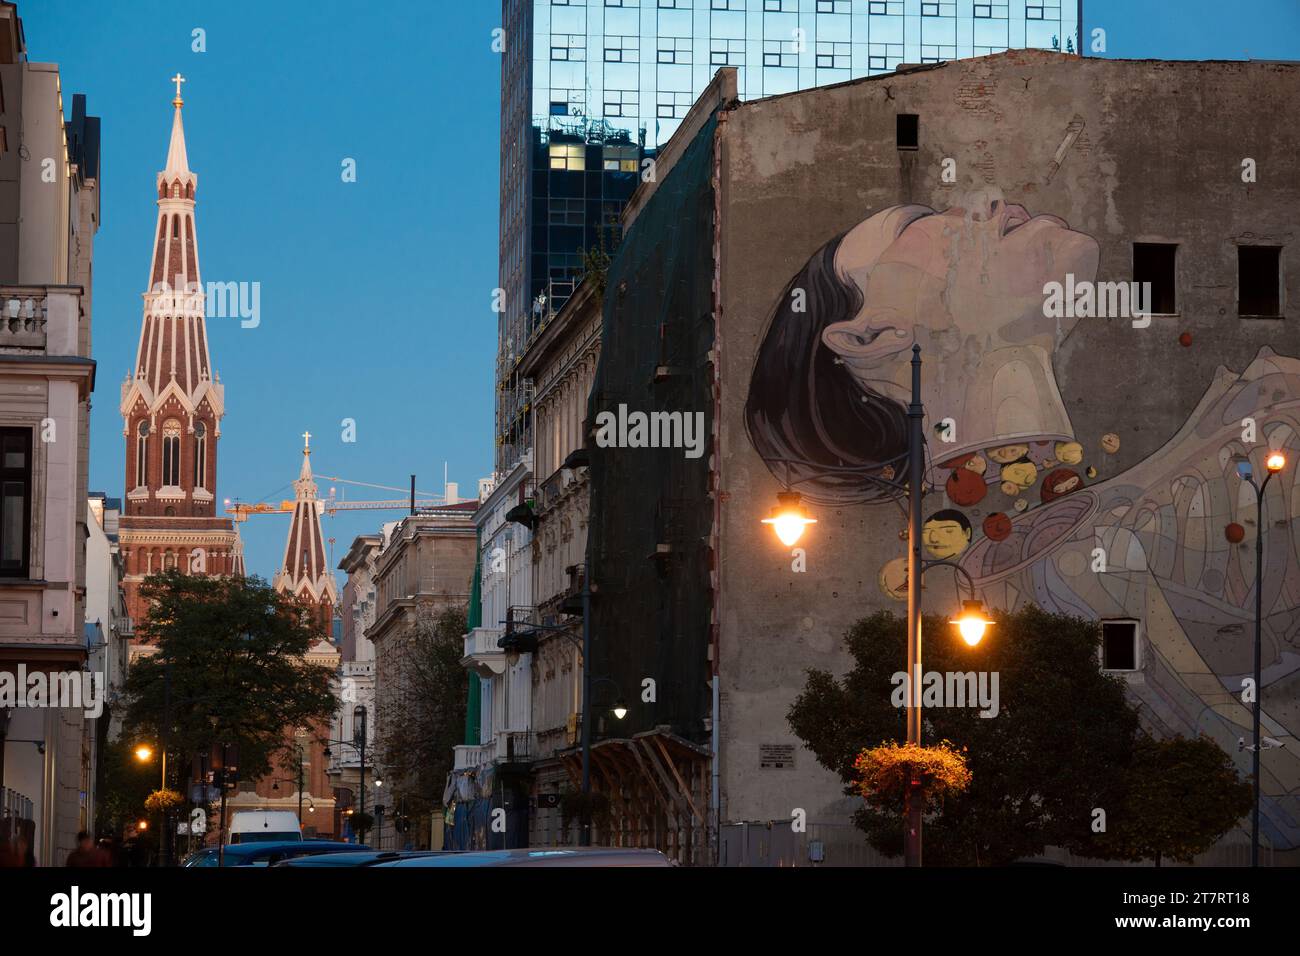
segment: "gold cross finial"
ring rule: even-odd
[[[311,435],[309,431],[305,431],[302,437],[304,438],[305,444],[304,448],[305,452],[309,452],[309,446]]]
[[[181,84],[187,81],[179,72],[170,80],[176,84],[176,96],[172,103],[177,106],[182,105],[183,101],[181,97]]]

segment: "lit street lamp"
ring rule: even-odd
[[[1265,460],[1266,475],[1261,483],[1256,484],[1250,460],[1244,456],[1234,456],[1237,471],[1240,478],[1251,485],[1255,492],[1257,508],[1257,522],[1255,574],[1255,635],[1253,665],[1254,684],[1252,765],[1253,795],[1251,853],[1251,867],[1259,867],[1259,820],[1261,797],[1261,718],[1262,696],[1261,673],[1262,621],[1262,583],[1264,531],[1264,492],[1273,476],[1285,467],[1287,458],[1281,453],[1273,450]]]
[[[787,466],[794,464],[818,471],[832,471],[838,476],[856,478],[879,485],[906,496],[908,501],[907,658],[909,692],[906,710],[907,744],[920,746],[922,710],[921,689],[921,579],[925,570],[940,565],[948,566],[965,579],[970,591],[970,599],[962,601],[962,610],[950,623],[957,625],[961,637],[970,648],[978,645],[992,622],[976,596],[974,583],[967,570],[948,560],[923,560],[921,555],[925,444],[923,429],[924,409],[921,400],[921,346],[913,345],[911,364],[911,402],[908,407],[907,482],[901,483],[874,473],[879,467],[837,467],[791,458],[781,459]],[[778,494],[778,505],[762,523],[771,525],[782,544],[790,548],[798,541],[807,527],[817,522],[803,507],[801,494],[788,488],[791,483],[787,477],[787,488]],[[922,805],[913,793],[917,782],[909,778],[906,788],[905,865],[920,867],[922,860]]]
[[[790,491],[778,492],[778,506],[773,509],[770,517],[762,519],[762,523],[772,525],[779,540],[787,547],[792,547],[799,539],[808,525],[817,523],[816,519],[809,516],[801,503],[802,497],[798,492]]]
[[[162,842],[169,839],[169,832],[167,824],[167,811],[164,807],[159,813],[162,826],[159,836],[160,844],[159,853],[161,865],[167,865],[168,861],[167,846]],[[142,763],[149,761],[153,755],[153,749],[147,744],[142,743],[135,748],[134,755]],[[164,747],[161,751],[161,773],[160,792],[165,792],[167,788],[167,756],[166,751]]]

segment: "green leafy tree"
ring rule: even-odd
[[[393,792],[406,799],[404,807],[407,815],[426,814],[441,806],[446,779],[453,768],[454,747],[462,742],[466,715],[468,673],[461,664],[467,626],[464,606],[423,613],[409,632],[390,641],[386,650],[395,657],[390,669],[394,677],[377,722],[382,766],[393,783]]]
[[[1208,849],[1248,814],[1253,807],[1253,788],[1239,776],[1231,758],[1211,739],[1178,737],[1157,739],[1144,735],[1135,744],[1132,762],[1125,775],[1119,804],[1107,811],[1105,832],[1099,833],[1086,850],[1092,856],[1130,861],[1155,860],[1157,867],[1165,856],[1186,864]]]
[[[169,754],[187,755],[206,750],[216,741],[238,745],[240,779],[251,780],[268,774],[276,755],[287,755],[291,740],[286,730],[331,718],[337,705],[332,688],[333,671],[303,659],[312,644],[326,636],[295,601],[277,592],[260,578],[216,578],[189,576],[172,570],[146,578],[140,593],[152,604],[138,630],[158,649],[134,663],[126,683],[127,711],[125,721],[127,739],[160,740],[165,729]],[[188,759],[174,759],[172,766],[188,765]]]
[[[1042,852],[1046,845],[1082,846],[1090,840],[1091,808],[1118,805],[1119,789],[1138,728],[1136,712],[1126,703],[1121,682],[1098,671],[1099,629],[1095,623],[1049,613],[1032,606],[1014,614],[1000,614],[982,643],[973,649],[963,643],[945,618],[924,618],[924,670],[944,672],[981,671],[998,674],[998,714],[981,718],[979,706],[925,709],[924,741],[947,740],[965,750],[972,779],[965,791],[948,795],[925,823],[925,860],[935,865],[997,865]],[[906,622],[883,612],[858,622],[845,636],[855,667],[840,681],[825,671],[809,670],[806,686],[787,714],[792,729],[823,765],[840,775],[848,793],[857,793],[858,773],[854,765],[861,752],[886,740],[906,740],[905,709],[895,705],[895,674],[906,670]],[[901,809],[863,805],[854,819],[874,847],[891,856],[902,852]]]

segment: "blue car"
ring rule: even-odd
[[[331,852],[326,854],[299,856],[282,860],[272,865],[278,867],[301,868],[328,867],[367,867],[403,859],[433,855],[451,851],[404,851],[382,850],[359,850],[355,852]]]
[[[514,867],[669,867],[675,865],[662,852],[652,849],[601,847],[584,848],[538,848],[425,854],[398,859],[378,861],[370,865],[376,868]]]
[[[372,848],[365,845],[325,840],[305,840],[301,841],[259,842],[225,846],[222,867],[241,867],[245,866],[262,867],[271,865],[300,856],[368,851]],[[181,865],[185,868],[218,867],[218,848],[213,847],[201,850],[192,855]]]

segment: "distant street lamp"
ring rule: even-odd
[[[320,741],[326,745],[322,755],[327,760],[333,756],[329,745],[340,745],[353,747],[359,754],[359,803],[358,814],[365,814],[365,770],[367,723],[367,708],[363,705],[358,705],[354,710],[354,728],[353,741],[339,740],[326,740]],[[376,776],[375,787],[382,787],[382,781]],[[358,843],[360,843],[360,834],[358,834]]]
[[[1262,482],[1256,484],[1250,459],[1242,455],[1234,456],[1238,476],[1255,490],[1257,509],[1257,528],[1255,572],[1255,634],[1253,668],[1254,687],[1252,769],[1253,783],[1252,834],[1251,843],[1251,867],[1259,867],[1259,822],[1261,798],[1261,717],[1262,697],[1261,674],[1262,622],[1262,581],[1265,517],[1264,492],[1273,476],[1286,467],[1286,458],[1281,452],[1273,451],[1266,457],[1265,466],[1267,474]]]
[[[957,625],[962,638],[969,647],[978,646],[992,622],[976,596],[974,583],[967,571],[959,565],[945,560],[922,560],[922,500],[924,493],[924,409],[921,399],[921,350],[919,345],[913,345],[911,364],[911,402],[908,407],[909,432],[906,483],[895,482],[891,470],[882,476],[878,467],[838,467],[793,458],[779,459],[788,466],[793,464],[817,471],[830,471],[841,477],[857,478],[889,489],[906,497],[908,502],[907,659],[909,693],[906,711],[907,743],[919,746],[921,742],[922,701],[920,687],[922,647],[921,624],[921,579],[925,570],[942,564],[950,567],[967,582],[971,599],[962,601],[962,610],[950,623]],[[778,505],[762,523],[771,525],[782,544],[790,548],[798,541],[807,527],[817,521],[803,508],[801,495],[789,488],[790,482],[787,477],[786,488],[778,494]],[[916,781],[909,779],[906,788],[905,865],[920,867],[922,860],[922,805],[914,795]]]

